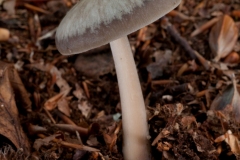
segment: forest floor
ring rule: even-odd
[[[0,0],[0,111],[1,159],[25,159],[72,160],[88,159],[95,160],[102,159],[106,160],[123,159],[122,146],[121,107],[117,80],[109,44],[79,55],[65,56],[60,54],[55,45],[55,31],[61,20],[67,12],[76,2],[72,0]],[[151,152],[153,159],[172,160],[176,159],[183,160],[188,159],[201,160],[227,159],[231,160],[240,159],[240,130],[239,126],[240,118],[240,57],[240,40],[239,36],[240,22],[240,0],[182,0],[182,2],[176,9],[157,21],[135,32],[128,36],[134,55],[143,92],[146,108],[149,127]]]

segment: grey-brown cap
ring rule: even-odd
[[[56,44],[59,51],[63,54],[74,54],[84,52],[108,43],[121,37],[129,34],[155,21],[173,9],[179,4],[181,0],[80,0],[67,14],[63,19],[57,29],[56,36]]]

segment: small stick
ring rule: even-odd
[[[77,137],[81,145],[83,145],[83,143],[80,136],[78,131],[75,131]]]
[[[174,37],[175,40],[182,46],[192,59],[198,59],[200,63],[204,66],[206,70],[210,69],[210,67],[207,60],[203,57],[190,46],[186,39],[181,36],[178,32],[172,25],[168,20],[166,17],[164,19],[163,17],[162,23],[162,27],[166,29],[171,36]]]
[[[44,106],[43,109],[47,115],[54,124],[56,124],[56,122],[52,116],[47,109],[46,110]]]
[[[193,21],[196,19],[194,17],[190,17],[176,10],[173,10],[166,15],[168,16],[176,17],[177,16],[183,20],[188,20]]]
[[[52,141],[56,143],[60,144],[65,147],[69,147],[71,148],[83,150],[95,152],[99,152],[99,149],[93,148],[94,147],[90,147],[83,145],[75,144],[64,141],[54,138]],[[42,134],[38,134],[39,137],[42,138],[46,138],[46,136]]]
[[[197,99],[198,98],[205,96],[206,92],[208,92],[208,89],[200,91],[196,94]]]
[[[73,121],[61,112],[59,110],[55,110],[54,113],[64,121],[65,123],[73,125],[76,125]],[[56,123],[55,122],[55,124],[56,124]]]
[[[28,9],[39,12],[45,14],[52,14],[50,12],[38,7],[32,5],[27,3],[24,3],[24,7],[26,7]]]
[[[159,85],[173,84],[178,83],[178,81],[174,80],[153,80],[152,82],[152,86]]]
[[[87,83],[84,81],[83,80],[82,84],[85,92],[88,99],[90,98],[90,95]]]
[[[54,58],[54,59],[51,63],[52,65],[56,65],[58,62],[63,60],[67,58],[67,56],[63,55],[58,56],[60,57]]]
[[[196,56],[194,51],[188,43],[186,39],[184,39],[172,25],[168,20],[169,19],[165,17],[164,19],[163,17],[162,23],[162,27],[167,30],[170,35],[184,48],[192,59],[197,59],[197,56]]]
[[[204,24],[195,30],[191,33],[191,37],[193,37],[201,33],[214,25],[219,19],[219,17],[215,17],[217,18],[214,18]]]
[[[81,127],[76,125],[70,124],[54,124],[53,126],[65,131],[75,133],[77,131],[79,132],[81,136],[88,136],[89,134],[89,129],[87,128]]]
[[[40,134],[38,133],[43,133],[47,132],[47,129],[44,127],[36,125],[34,125],[30,123],[29,125],[28,123],[28,128],[27,126],[29,134],[31,135]]]

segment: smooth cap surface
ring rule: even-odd
[[[63,54],[74,54],[84,52],[108,43],[121,37],[129,34],[155,21],[167,13],[172,10],[179,4],[181,0],[80,0],[67,14],[63,19],[60,24],[57,30],[56,35],[56,44],[59,51]]]

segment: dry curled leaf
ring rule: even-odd
[[[233,112],[234,115],[236,120],[239,122],[240,122],[240,105],[239,107],[240,101],[240,96],[238,91],[237,88],[236,80],[234,78],[233,83],[234,89],[234,93],[232,102]]]
[[[227,133],[228,135],[225,140],[226,142],[227,143],[228,143],[231,149],[231,150],[234,154],[238,154],[239,156],[240,152],[240,147],[238,138],[234,135],[233,135],[231,131],[229,130]]]
[[[233,134],[231,130],[228,130],[225,134],[218,137],[214,140],[217,143],[224,141],[230,146],[232,152],[235,154],[239,155],[240,153],[240,146],[238,138]]]
[[[29,152],[29,145],[28,140],[23,131],[20,123],[17,105],[21,106],[22,105],[31,105],[30,101],[27,95],[27,93],[16,71],[13,66],[13,65],[0,61],[0,116],[0,126],[1,142],[2,144],[6,143],[13,146],[18,149],[21,148],[23,149],[23,153],[28,154]]]
[[[15,15],[15,8],[16,0],[6,0],[8,1],[4,1],[3,6],[3,7],[7,12],[9,15]]]
[[[219,110],[223,113],[225,117],[230,117],[227,119],[230,119],[232,115],[235,116],[236,121],[240,122],[240,116],[239,118],[240,112],[240,105],[239,107],[240,101],[240,96],[237,89],[237,85],[235,80],[234,78],[236,77],[233,77],[233,83],[228,85],[222,92],[223,93],[219,93],[215,99],[213,101],[211,105],[211,109],[214,110]]]
[[[51,135],[45,138],[41,139],[36,139],[33,145],[33,148],[37,150],[37,152],[40,148],[40,147],[44,145],[45,146],[49,145],[50,141],[52,141],[58,136],[60,135],[58,134],[53,134],[55,135]]]
[[[153,141],[151,145],[154,146],[158,143],[159,139],[160,141],[161,139],[166,137],[170,135],[170,131],[168,129],[164,128]]]
[[[197,125],[196,118],[193,116],[185,116],[181,119],[181,123],[184,128],[189,129],[190,129],[192,125],[198,126]]]
[[[92,106],[87,99],[84,93],[82,88],[77,84],[76,85],[76,89],[77,90],[73,91],[73,93],[76,98],[78,98],[78,107],[80,111],[81,109],[82,114],[86,117],[88,117],[90,114]]]
[[[62,74],[59,69],[55,66],[51,64],[46,64],[46,66],[49,70],[49,71],[52,76],[54,82],[55,80],[55,84],[59,87],[61,92],[63,91],[64,92],[66,90],[70,90],[71,88],[68,83],[62,76]]]
[[[208,27],[212,27],[219,19],[218,17],[216,18],[214,18],[204,24],[198,28],[194,30],[191,34],[191,37],[193,37],[203,32],[208,29],[210,28]]]
[[[219,93],[213,101],[211,105],[211,109],[216,110],[222,110],[228,105],[232,102],[232,100],[234,93],[234,89],[233,84],[231,84],[227,86],[223,91]]]
[[[69,117],[70,117],[71,111],[70,113],[69,100],[67,97],[64,97],[62,98],[57,102],[58,108],[60,111]]]
[[[56,84],[59,88],[61,92],[64,92],[66,90],[70,90],[71,88],[67,82],[62,76],[62,74],[60,70],[54,65],[50,63],[47,63],[45,64],[40,61],[39,62],[35,62],[29,65],[31,67],[33,67],[40,70],[44,72],[49,72],[51,74],[52,78],[52,80],[51,85],[52,85]]]
[[[159,150],[161,152],[165,151],[169,151],[172,147],[172,145],[170,143],[166,142],[159,142],[157,145],[157,150]]]
[[[45,109],[50,110],[52,110],[57,107],[57,106],[59,102],[60,101],[65,98],[66,98],[67,94],[71,91],[69,90],[71,89],[67,90],[61,92],[47,100],[44,104]]]
[[[218,61],[222,58],[226,57],[233,49],[238,37],[238,29],[235,23],[231,17],[227,15],[223,15],[219,20],[213,27],[210,33],[209,37],[209,41],[210,47],[212,51],[215,55],[215,60]]]
[[[121,122],[117,124],[115,123],[111,126],[107,129],[109,129],[107,133],[103,133],[104,140],[106,144],[107,144],[110,151],[113,152],[117,153],[117,146],[116,144],[119,132],[122,124],[121,123]]]

